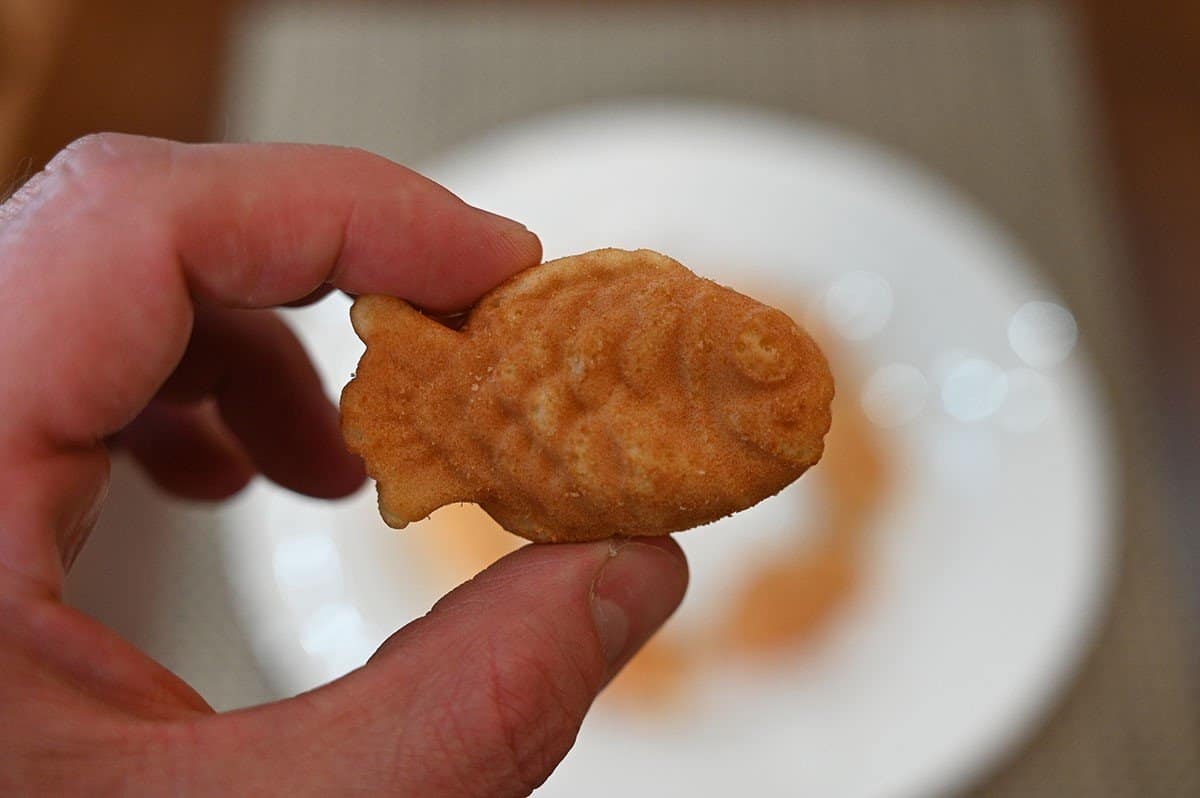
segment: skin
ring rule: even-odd
[[[458,312],[510,274],[541,260],[540,242],[519,224],[472,208],[412,171],[361,151],[289,145],[193,145],[103,134],[74,143],[0,209],[0,515],[0,795],[525,795],[544,780],[569,749],[593,697],[678,605],[687,583],[683,554],[669,538],[523,547],[442,599],[429,614],[397,631],[364,666],[326,687],[277,703],[218,715],[190,687],[98,623],[60,601],[64,576],[87,536],[105,495],[111,447],[125,447],[163,488],[188,498],[217,499],[235,493],[256,472],[313,497],[345,496],[362,482],[361,466],[340,444],[335,415],[300,345],[266,307],[315,299],[333,286],[353,293],[388,293],[443,314]]]

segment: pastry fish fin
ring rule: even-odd
[[[464,342],[462,335],[421,313],[404,300],[386,295],[364,295],[355,300],[350,311],[351,322],[359,338],[366,344],[380,343],[406,355],[398,360],[398,364],[414,371],[442,370],[450,367],[450,360],[456,357]],[[406,354],[416,352],[415,358]]]
[[[462,484],[444,463],[427,461],[391,479],[378,482],[379,513],[387,525],[396,529],[402,529],[409,523],[422,520],[441,507],[450,504],[473,501],[473,492]]]

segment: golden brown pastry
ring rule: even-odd
[[[534,541],[581,541],[620,535],[658,535],[693,527],[745,508],[782,489],[821,457],[834,387],[827,363],[811,339],[781,312],[691,273],[676,261],[653,252],[606,249],[553,261],[518,274],[482,298],[458,332],[427,318],[399,298],[366,295],[355,302],[350,318],[367,348],[341,400],[344,437],[378,483],[381,516],[398,529],[450,502],[477,502],[505,529]]]

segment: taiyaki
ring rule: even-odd
[[[782,489],[819,460],[831,421],[832,375],[817,345],[784,313],[698,276],[673,259],[648,250],[604,249],[552,261],[522,271],[481,298],[458,331],[435,321],[397,297],[363,295],[351,306],[352,325],[367,347],[341,398],[343,436],[377,482],[381,515],[388,525],[400,529],[448,503],[475,502],[510,532],[538,542],[594,540],[613,536],[660,535],[701,525],[750,506]]]

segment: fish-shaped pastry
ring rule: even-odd
[[[795,480],[821,457],[834,389],[829,367],[814,342],[784,313],[696,275],[676,261],[652,251],[605,249],[552,261],[520,272],[482,298],[457,332],[429,318],[400,299],[372,294],[355,300],[351,321],[367,348],[341,398],[343,435],[350,449],[364,458],[368,472],[378,483],[380,513],[387,524],[400,529],[448,503],[477,502],[506,530],[534,541],[578,541],[624,536],[665,534],[707,523],[757,503]]]

